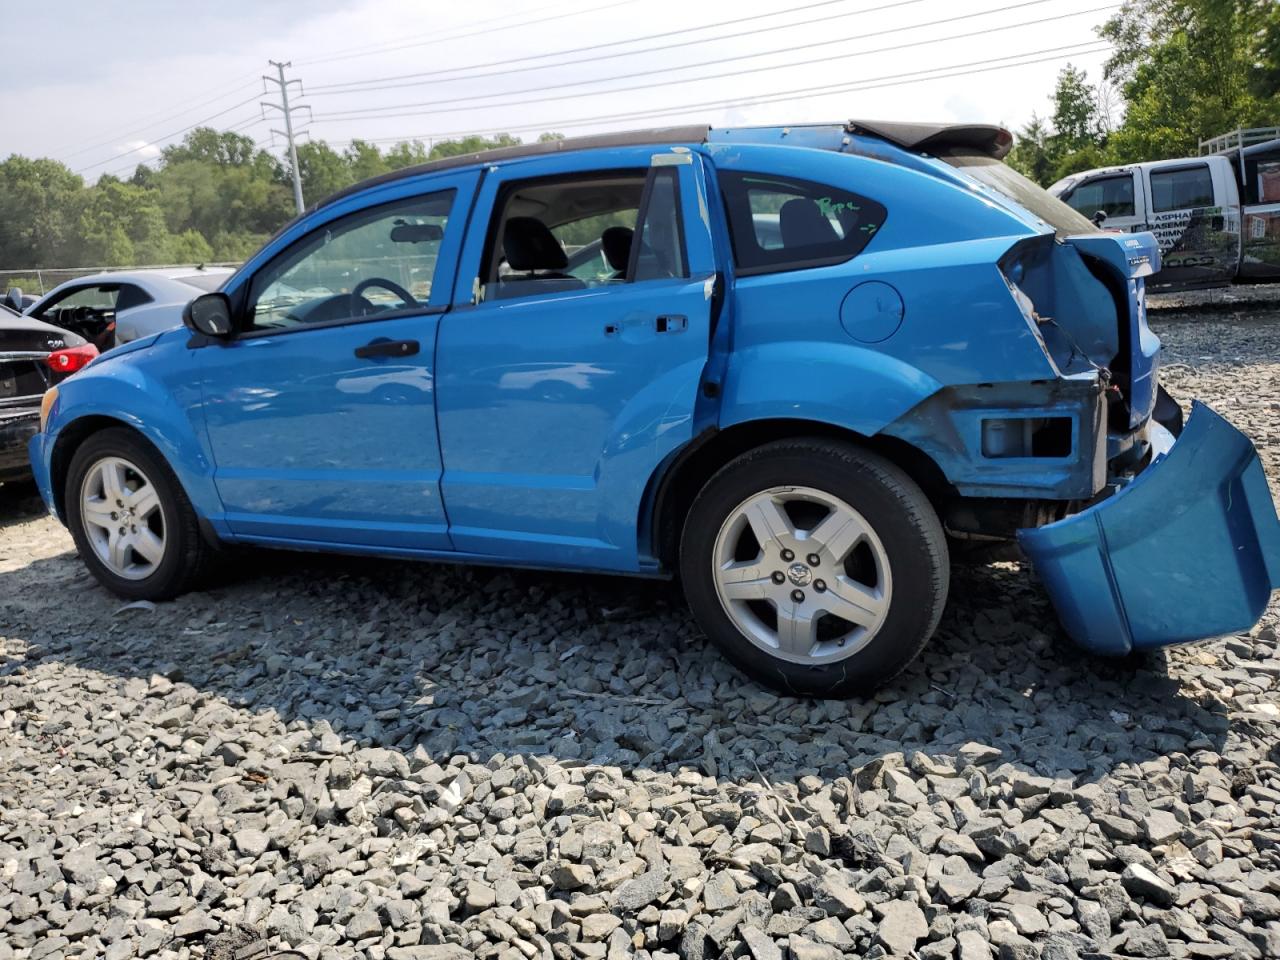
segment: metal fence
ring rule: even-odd
[[[90,266],[47,268],[0,268],[0,295],[12,287],[21,288],[25,294],[43,295],[64,282],[82,277],[101,273],[155,269],[196,269],[200,267],[239,267],[240,261],[178,264],[161,264],[130,266]]]

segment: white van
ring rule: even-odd
[[[1048,191],[1107,229],[1154,232],[1162,253],[1162,270],[1148,280],[1148,288],[1165,290],[1217,286],[1238,282],[1280,282],[1280,138],[1212,156],[1166,160],[1091,170],[1069,176],[1049,187]]]

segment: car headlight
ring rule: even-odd
[[[41,433],[45,431],[51,409],[58,396],[58,389],[56,386],[48,389],[44,394],[41,403],[39,418],[39,429]]]

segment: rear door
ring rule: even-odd
[[[1240,250],[1240,223],[1230,176],[1225,163],[1205,161],[1178,161],[1149,165],[1145,170],[1147,196],[1150,204],[1149,228],[1157,237],[1161,251],[1162,268],[1151,280],[1153,286],[1196,287],[1227,283],[1235,276]]]
[[[1280,140],[1245,149],[1243,153],[1243,246],[1240,276],[1245,279],[1265,281],[1280,281]]]
[[[708,352],[715,265],[701,155],[678,148],[635,147],[526,160],[490,169],[483,182],[459,268],[454,310],[442,318],[439,340],[438,422],[444,467],[442,490],[452,540],[457,551],[547,566],[640,570],[637,521],[648,481],[660,463],[693,436],[694,408]],[[571,248],[599,243],[610,267],[585,276],[570,271]]]

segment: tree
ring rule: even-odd
[[[1098,131],[1096,91],[1087,79],[1087,74],[1068,63],[1059,73],[1053,96],[1054,109],[1052,122],[1059,150],[1065,152],[1077,150],[1094,141]]]
[[[181,144],[165,147],[161,152],[166,164],[195,160],[222,166],[244,166],[253,162],[258,152],[254,140],[245,135],[228,131],[220,132],[210,127],[198,127],[187,134]]]
[[[297,146],[297,155],[304,200],[308,207],[354,182],[351,166],[346,157],[336,152],[325,141],[313,141]]]
[[[8,264],[43,267],[69,263],[72,256],[78,210],[77,201],[84,187],[83,180],[58,161],[47,159],[30,159],[13,154],[0,165],[0,258]]]
[[[1037,183],[1045,184],[1050,183],[1049,176],[1054,166],[1053,159],[1050,155],[1050,132],[1041,119],[1033,113],[1031,121],[1016,134],[1014,146],[1006,158],[1006,162],[1013,168]]]
[[[1125,117],[1108,146],[1113,162],[1126,162],[1194,154],[1200,141],[1238,127],[1275,123],[1274,86],[1279,68],[1274,40],[1279,16],[1273,0],[1167,0],[1158,4],[1129,0],[1098,32],[1115,47],[1105,69],[1106,76],[1119,84],[1127,105]]]
[[[1250,85],[1253,95],[1264,103],[1270,101],[1274,106],[1276,99],[1280,97],[1280,5],[1273,5],[1262,15],[1258,41],[1258,59],[1250,78]],[[1272,116],[1273,122],[1280,122],[1280,117]]]
[[[518,138],[506,133],[500,133],[490,138],[478,136],[472,136],[457,140],[444,140],[436,142],[429,153],[432,159],[468,154],[503,147],[519,145],[522,141]]]
[[[353,182],[360,182],[388,171],[387,161],[375,145],[366,141],[357,139],[352,140],[342,156],[350,169]]]
[[[164,262],[179,263],[245,259],[294,214],[289,172],[282,162],[243,134],[201,126],[162,150],[158,164],[138,164],[128,180],[106,174],[91,186],[58,161],[11,156],[0,164],[0,259],[9,264],[39,268],[74,265],[122,266]],[[310,204],[354,182],[434,158],[463,155],[522,142],[508,133],[487,137],[476,136],[426,145],[419,141],[402,141],[384,153],[368,141],[354,140],[340,152],[321,140],[297,148],[305,198]],[[559,133],[544,133],[541,142],[562,138]]]

